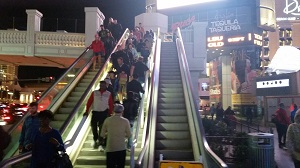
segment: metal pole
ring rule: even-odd
[[[58,30],[58,17],[57,20],[56,30]]]
[[[13,17],[13,29],[15,29],[15,17]]]

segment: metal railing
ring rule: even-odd
[[[206,140],[205,135],[204,129],[202,124],[201,117],[199,111],[199,106],[197,102],[197,97],[195,96],[195,92],[191,91],[193,90],[192,80],[190,74],[184,47],[180,30],[181,29],[177,28],[177,37],[176,41],[179,60],[179,63],[181,67],[182,80],[184,87],[185,94],[189,94],[187,96],[188,100],[185,101],[189,103],[190,104],[187,104],[191,110],[193,122],[194,130],[195,135],[191,135],[194,136],[194,140],[196,137],[197,144],[198,145],[194,144],[193,147],[197,147],[199,151],[204,162],[203,163],[204,167],[214,168],[221,167],[223,168],[228,167],[210,148]],[[190,133],[193,134],[193,132]],[[199,158],[201,161],[200,157]]]
[[[61,134],[65,134],[66,129],[68,128],[75,117],[74,117],[77,113],[77,117],[79,115],[77,111],[81,111],[79,109],[84,105],[92,91],[92,89],[96,88],[99,83],[100,80],[103,80],[106,76],[108,71],[111,69],[110,56],[107,60],[104,65],[98,73],[97,73],[92,81],[84,93],[75,106],[71,113],[68,117],[66,121],[60,129]],[[2,162],[1,161],[0,167],[8,167],[14,164],[22,161],[30,157],[31,156],[31,152],[27,152],[29,153],[22,154],[8,159]],[[81,124],[85,123],[86,117],[83,117],[81,122],[80,123],[76,128],[77,128],[74,133],[73,131],[72,137],[71,139],[66,142],[68,142],[67,147],[72,145],[74,142],[76,138],[78,138],[77,134],[80,130],[81,129],[80,124]],[[129,30],[127,29],[126,29],[121,38],[121,39],[115,47],[113,51],[113,52],[117,50],[117,45],[121,45],[125,44],[129,34]],[[40,100],[41,101],[45,98],[48,93],[52,93],[50,91],[54,88],[57,83],[63,79],[63,75],[56,83],[43,94]],[[79,61],[79,57],[70,67],[64,75],[66,75]],[[83,66],[82,69],[88,69],[91,64],[91,59],[93,58],[90,58],[88,63]],[[21,119],[24,121],[25,117],[29,115],[29,114],[25,116]],[[17,126],[20,126],[22,122],[20,121]],[[74,81],[77,77],[77,75],[74,79]],[[56,103],[52,103],[53,106]],[[72,83],[70,81],[69,85]],[[18,143],[15,144],[18,145]],[[79,73],[81,72],[80,70]]]

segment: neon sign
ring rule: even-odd
[[[207,40],[207,47],[210,48],[214,48],[226,46],[245,45],[253,45],[261,46],[263,45],[262,41],[263,39],[262,35],[257,34],[253,33],[246,33],[239,36],[232,36],[228,35],[216,36],[208,37]]]
[[[291,14],[296,16],[300,16],[300,6],[298,0],[286,0],[286,5],[284,9],[283,10],[284,13],[287,14]]]

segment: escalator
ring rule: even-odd
[[[153,89],[150,94],[151,96],[149,115],[149,124],[147,129],[145,146],[139,156],[136,164],[138,168],[147,167],[160,167],[161,161],[165,160],[168,162],[191,162],[194,164],[201,164],[205,167],[214,168],[227,168],[227,166],[210,148],[206,140],[201,118],[198,110],[199,106],[197,102],[198,97],[193,91],[193,87],[191,78],[179,27],[176,32],[177,36],[176,42],[161,42],[161,39],[158,39],[156,49],[158,53],[154,62],[154,70],[152,76],[152,84]],[[175,164],[170,163],[169,166],[175,166]]]
[[[78,132],[78,127],[87,119],[81,117],[85,110],[85,106],[90,94],[98,87],[100,81],[104,79],[107,75],[107,73],[111,68],[110,58],[106,61],[100,61],[104,64],[100,66],[100,68],[93,71],[91,70],[93,58],[91,49],[86,49],[75,61],[63,75],[42,95],[39,101],[39,111],[46,109],[51,110],[54,114],[54,121],[52,121],[51,126],[57,129],[61,132],[63,140],[67,141],[69,146],[72,146],[77,135],[73,135]],[[28,115],[28,114],[17,123],[9,131],[12,137],[12,141],[7,149],[5,149],[5,160],[0,163],[0,167],[8,167],[13,164],[18,163],[30,157],[30,153],[19,155],[16,154],[18,150],[18,142],[23,122]],[[125,46],[125,42],[129,34],[129,30],[126,29],[122,37],[118,43],[118,45]],[[116,52],[116,46],[114,50]]]
[[[156,140],[155,143],[155,161],[159,161],[159,155],[162,153],[164,160],[190,161],[194,160],[193,150],[192,145],[186,107],[186,103],[184,97],[183,87],[182,82],[177,51],[175,42],[167,42],[163,43],[162,42],[160,65],[159,87],[157,101],[158,99],[157,110]]]

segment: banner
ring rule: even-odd
[[[177,161],[161,161],[160,164],[160,168],[203,168],[203,164],[198,162],[193,162]]]

